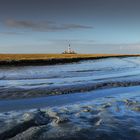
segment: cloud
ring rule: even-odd
[[[8,27],[15,28],[29,29],[35,31],[54,31],[67,30],[82,29],[90,29],[94,28],[91,26],[76,24],[58,24],[54,22],[47,21],[37,22],[26,20],[21,20],[9,19],[11,20],[6,20],[4,24]]]

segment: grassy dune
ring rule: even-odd
[[[123,56],[121,57],[125,56],[123,57],[128,56],[140,56],[140,55],[135,55],[119,54],[0,54],[0,61],[13,61],[28,60],[41,60],[56,59],[65,59],[69,58],[67,59],[72,58],[95,58],[110,57],[118,57]]]
[[[120,54],[0,54],[0,65],[30,65],[34,64],[32,65],[39,64],[37,65],[42,64],[40,65],[45,64],[50,64],[65,63],[76,62],[81,60],[92,59],[106,58],[111,57],[119,57],[136,56],[140,56],[140,55],[136,55]]]

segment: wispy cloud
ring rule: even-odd
[[[28,20],[21,20],[9,19],[11,20],[6,20],[4,23],[7,27],[16,28],[28,29],[36,31],[52,31],[67,30],[82,29],[90,29],[94,28],[92,26],[77,24],[69,23],[71,24],[59,24],[54,22],[46,21],[36,22]]]

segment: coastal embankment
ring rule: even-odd
[[[78,62],[82,60],[86,60],[101,59],[105,58],[120,57],[118,58],[127,57],[133,57],[140,56],[139,54],[0,54],[0,65],[13,66],[20,66],[37,65],[49,65],[62,64],[69,63]]]

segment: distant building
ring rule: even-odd
[[[71,49],[71,48],[69,43],[68,49],[63,52],[62,54],[76,54],[76,52],[75,51]]]

